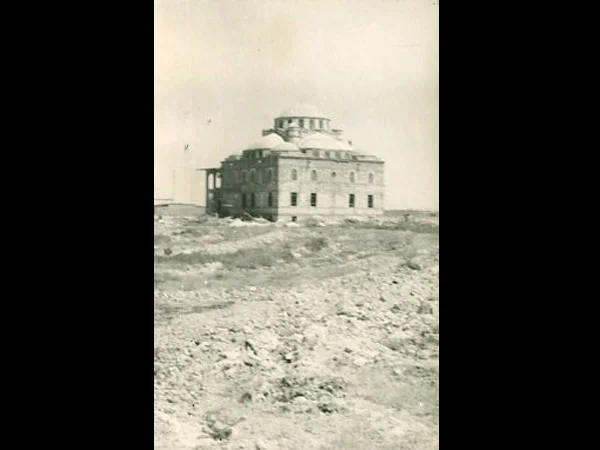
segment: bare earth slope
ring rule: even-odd
[[[437,223],[420,226],[415,217],[409,225],[401,218],[389,223],[358,223],[323,226],[292,226],[220,220],[155,222],[155,449],[438,449],[439,363],[438,357],[439,303],[438,287],[439,257]]]

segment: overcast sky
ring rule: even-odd
[[[308,103],[319,107],[358,149],[382,157],[386,162],[386,208],[438,209],[439,101],[439,36],[437,0],[155,0],[154,128],[155,132],[155,196],[204,205],[204,182],[202,174],[192,170],[197,167],[216,167],[223,158],[260,139],[262,130],[272,126],[274,118],[284,109],[297,103]],[[190,145],[190,152],[184,154],[185,143]]]

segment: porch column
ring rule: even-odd
[[[205,204],[206,212],[208,213],[210,212],[209,197],[209,181],[210,173],[207,169],[207,171],[205,171],[206,176],[205,183]]]

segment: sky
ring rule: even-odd
[[[220,161],[259,140],[263,129],[271,128],[275,117],[286,108],[298,103],[314,104],[332,120],[332,127],[343,128],[345,138],[362,151],[385,159],[385,208],[439,210],[439,7],[434,0],[154,0],[154,164],[155,198],[172,198],[176,201],[204,205],[204,174],[193,169],[219,166]],[[184,153],[186,143],[190,150]]]

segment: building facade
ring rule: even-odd
[[[287,109],[274,119],[273,127],[262,132],[262,138],[239,154],[232,155],[222,161],[219,168],[199,169],[206,171],[206,213],[237,217],[245,213],[273,220],[287,220],[296,217],[317,216],[359,216],[382,215],[384,205],[384,161],[374,156],[353,149],[351,141],[344,140],[341,129],[331,128],[331,120],[318,109],[309,105],[297,105]]]

